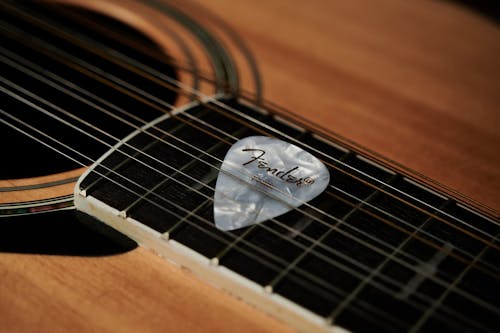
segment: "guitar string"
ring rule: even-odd
[[[172,65],[176,68],[193,74],[200,79],[211,84],[216,84],[215,80],[210,78],[209,74],[204,72],[199,68],[191,69],[192,66],[184,64],[172,57],[165,58],[165,53],[158,52],[158,50],[154,49],[149,45],[145,45],[138,40],[132,40],[132,37],[128,35],[126,37],[122,34],[116,33],[115,31],[104,25],[88,19],[85,15],[59,6],[55,6],[50,8],[55,11],[60,15],[73,18],[73,20],[83,24],[87,27],[92,27],[93,31],[99,32],[104,35],[109,36],[127,46],[139,51],[143,54],[155,59],[154,60],[166,65]],[[240,88],[239,90],[241,94],[240,97],[250,102],[255,101],[251,93]],[[273,106],[271,108],[281,109],[280,111],[288,114],[292,113],[269,101],[264,102]],[[295,114],[291,114],[295,117],[299,117],[303,120],[303,118]],[[193,63],[192,56],[190,58],[189,64]],[[177,43],[183,40],[176,38]],[[173,34],[173,30],[169,30],[169,34]],[[469,200],[474,200],[469,197],[464,197]],[[483,208],[489,208],[483,205],[482,205]],[[417,171],[411,170],[415,173]],[[457,192],[454,194],[461,194]],[[477,202],[477,204],[482,204]]]
[[[357,200],[361,200],[356,197],[353,197]],[[379,210],[379,211],[381,210],[377,208],[379,207],[374,207],[374,208]],[[473,255],[469,255],[472,257],[473,257]],[[437,248],[437,249],[441,249],[439,248],[441,247]],[[390,217],[390,214],[386,214],[389,215]],[[169,107],[171,107],[170,104]],[[406,233],[408,233],[407,230]],[[219,139],[220,141],[220,138]],[[380,217],[379,218],[380,220]],[[404,221],[403,222],[404,224]]]
[[[343,171],[345,174],[345,170],[344,172],[341,168],[340,171]],[[157,98],[156,101],[158,102]],[[122,84],[124,83],[122,82],[121,82]],[[375,188],[378,189],[380,188]],[[465,230],[460,230],[463,231]],[[151,97],[150,95],[149,97]],[[453,224],[452,226],[454,226]],[[486,240],[485,242],[487,242]],[[129,86],[130,88],[130,85]],[[371,185],[371,184],[370,183],[370,185]],[[372,185],[372,187],[373,187],[373,186]],[[383,190],[382,189],[382,191],[383,191]],[[427,212],[426,211],[426,213],[427,213]]]
[[[362,175],[373,180],[378,183],[389,188],[426,206],[467,226],[468,227],[493,239],[495,237],[482,230],[475,227],[456,217],[414,197],[361,171],[356,169],[349,165],[335,159],[314,148],[299,142],[294,138],[289,136],[261,123],[256,119],[250,119],[251,117],[242,114],[237,110],[219,101],[213,103],[229,111],[237,114],[272,131],[308,148],[313,150],[322,155],[331,159],[347,168],[356,171]],[[144,71],[161,78],[170,83],[176,86],[202,98],[206,98],[210,97],[202,93],[184,85],[178,81],[154,70],[149,67],[126,56],[119,52],[88,38],[73,32],[71,34],[66,33],[65,38],[75,41],[75,35],[80,35],[79,39],[83,39],[100,47],[97,49],[92,49],[88,48],[88,43],[76,42],[91,52],[97,53],[103,57],[102,50],[106,50],[111,51],[113,55],[118,57]],[[358,178],[358,180],[366,183],[366,185],[376,188],[384,193],[397,199],[426,214],[430,214],[429,212],[419,207],[404,201],[400,198],[382,189],[378,188],[375,185]],[[46,23],[51,20],[40,21],[38,18],[31,17],[31,19],[48,28],[55,29]],[[439,216],[433,214],[434,218],[449,225],[455,229],[457,226],[448,222]],[[488,241],[480,238],[476,235],[469,233],[469,235],[484,242],[488,245],[500,248]],[[324,161],[325,163],[346,174],[346,171],[336,166]],[[469,231],[463,230],[459,230],[465,233]],[[69,32],[72,29],[65,27]],[[58,33],[64,32],[61,30],[57,30]],[[57,26],[52,20],[51,24]],[[355,178],[355,175],[347,174]]]
[[[357,198],[356,197],[356,199],[357,199]],[[358,200],[359,200],[359,199],[358,198]]]
[[[226,24],[221,20],[214,16],[209,13],[210,19],[215,21],[215,25],[222,27],[222,29],[226,34],[230,35],[230,38],[237,46],[247,57],[247,61],[252,69],[256,69],[255,61],[253,56],[249,49],[245,45],[237,35],[231,28],[231,27]],[[168,7],[166,8],[157,3],[156,8],[168,15]],[[250,98],[247,100],[254,104],[255,104],[255,98]],[[495,222],[491,221],[494,224],[500,222],[497,215]],[[245,91],[238,87],[238,92],[245,92]],[[199,27],[201,30],[206,32],[203,27]],[[259,97],[258,101],[262,101],[262,97]],[[462,196],[462,198],[467,196],[460,195]],[[284,113],[290,113],[289,111]],[[458,193],[455,190],[454,193]],[[494,236],[498,238],[498,235]],[[193,87],[187,87],[192,88]]]
[[[379,241],[378,240],[369,234],[365,233],[362,230],[356,229],[355,230],[361,233],[364,233],[365,236],[369,237],[371,236],[375,241]],[[41,98],[37,98],[38,100],[43,102],[49,106],[54,107],[53,105],[49,104]],[[191,177],[190,176],[183,173],[183,177],[184,176],[191,178],[195,181],[199,181],[198,180]],[[175,170],[175,168],[165,163],[161,163],[168,167],[174,170]],[[208,166],[220,171],[221,170],[215,167],[210,164],[207,164]],[[317,221],[324,223],[326,222],[324,222],[314,217]],[[117,138],[111,136],[114,140],[119,141]],[[190,154],[191,157],[196,158],[197,156]],[[411,258],[418,262],[418,259],[414,258]],[[28,93],[30,92],[25,91],[22,92],[30,94]],[[154,170],[159,172],[159,170],[152,168]],[[314,216],[312,216],[308,214],[307,215],[312,218]],[[171,147],[178,149],[177,147],[173,146]],[[154,159],[158,162],[162,162],[156,159]],[[93,125],[85,124],[88,126],[92,126]],[[151,167],[145,164],[144,165],[146,166],[151,168]],[[3,79],[2,82],[7,83]],[[154,157],[146,155],[147,156],[153,158],[155,158]],[[326,226],[330,226],[329,224],[325,224]],[[65,113],[69,116],[72,116],[67,113]],[[155,136],[156,139],[161,139],[159,138]],[[205,184],[199,183],[202,185],[207,185]],[[205,161],[199,160],[201,161],[206,163]],[[213,187],[209,189],[213,190]],[[106,132],[102,131],[100,131],[104,133]],[[82,133],[84,133],[83,130]],[[144,152],[139,152],[142,153]]]
[[[326,284],[323,280],[315,281],[319,279],[313,275],[309,277],[308,272],[304,271],[299,268],[296,272],[306,277],[328,289],[326,292],[322,288],[320,296],[326,296],[326,299],[333,302],[339,301],[341,296],[346,296],[345,292],[332,285]],[[216,240],[231,246],[231,242],[215,234],[210,232],[192,221],[145,197],[145,201],[174,216],[185,221],[185,222]],[[63,155],[86,168],[87,164],[78,160],[59,150],[52,145],[48,144],[5,120],[0,117],[0,122],[5,124],[51,149]],[[264,260],[256,254],[246,250],[236,244],[234,248],[240,253],[271,269],[277,274],[281,271],[280,267],[270,261]],[[84,155],[59,141],[50,137],[45,133],[37,130],[30,125],[17,118],[10,115],[1,108],[0,113],[10,118],[52,140],[65,148],[85,157]],[[315,293],[315,285],[311,284],[309,280],[305,280],[299,276],[290,275],[291,280]],[[112,179],[108,176],[98,171],[94,170],[97,175],[107,178],[109,181],[140,198],[143,196],[133,191],[128,187]],[[265,256],[273,258],[275,262],[285,265],[282,259],[266,252],[252,243],[249,242],[248,246],[258,252],[260,252]],[[366,302],[362,302],[361,306],[369,310],[379,314],[381,310]],[[212,223],[197,214],[188,214],[189,216],[194,217],[204,223],[208,223],[212,227]],[[161,197],[159,198],[175,206],[175,204]],[[186,209],[181,206],[176,207],[188,213]],[[94,162],[90,157],[85,158],[92,163]],[[112,172],[114,171],[102,165],[102,167]],[[227,234],[232,238],[237,238],[232,234]],[[331,294],[331,290],[339,295]],[[387,315],[390,320],[394,319]],[[135,183],[135,185],[140,186],[140,184]],[[355,312],[358,309],[354,308]],[[133,183],[133,181],[127,180]]]
[[[482,212],[478,215],[482,215],[488,220],[500,218],[500,211],[497,210],[477,200],[443,184],[413,169],[383,155],[354,141],[319,124],[312,124],[312,127],[318,130],[317,134],[323,133],[323,135],[333,137],[337,140],[342,143],[345,149],[349,149],[353,151],[363,151],[366,155],[371,157],[375,161],[382,161],[379,163],[393,166],[394,170],[398,170],[403,176],[412,175],[429,183],[433,183],[436,188],[442,189],[443,193],[450,193],[452,197],[461,198],[457,200],[458,205],[462,202],[470,202],[465,206],[469,205],[473,207],[480,207]],[[311,125],[307,118],[299,114],[293,112],[279,105],[274,102],[264,98],[260,107],[264,109],[275,110],[274,112],[283,116],[284,119],[294,123],[299,127],[306,128]],[[251,92],[244,90],[240,90],[239,98],[249,103],[252,102]],[[495,239],[498,240],[500,236],[496,234]],[[410,179],[411,181],[418,182]]]
[[[108,27],[90,20],[83,14],[63,8],[54,5],[53,9],[67,17],[71,17],[76,21],[83,23],[87,27],[92,27],[92,30],[99,32],[104,35],[113,37],[112,39],[117,40],[121,43],[141,52],[142,53],[155,59],[155,60],[164,64],[172,65],[176,68],[193,74],[200,79],[212,84],[216,84],[215,80],[211,79],[209,74],[204,72],[198,68],[194,70],[189,65],[181,64],[181,62],[171,57],[165,58],[165,54],[157,51],[149,46],[132,39],[129,35],[127,38],[122,34],[117,33]],[[245,99],[251,103],[254,99],[251,93],[243,91],[241,97]],[[270,103],[274,108],[278,108],[283,112],[289,113],[288,111],[281,108],[277,105],[271,103],[273,102],[266,101],[266,103]],[[472,200],[469,196],[465,198]],[[292,114],[295,118],[298,115]],[[483,205],[482,205],[483,208],[489,208]],[[190,61],[191,64],[194,61]],[[459,194],[457,191],[455,194]],[[172,33],[171,29],[169,32]]]
[[[228,105],[216,100],[212,103],[226,110],[229,110],[241,117],[242,117],[259,124],[259,126],[266,128],[279,135],[284,137],[288,140],[294,141],[297,145],[306,147],[323,156],[329,158],[339,164],[357,172],[357,173],[381,184],[381,187],[379,187],[355,175],[348,173],[337,165],[321,160],[327,165],[351,177],[356,180],[385,194],[429,216],[478,240],[491,247],[500,249],[497,245],[493,244],[492,240],[497,240],[496,237],[483,230],[479,229],[448,213],[400,190],[387,183],[384,182],[336,158],[327,155],[323,152],[315,148],[301,142],[291,136],[276,129]],[[459,227],[428,211],[399,197],[392,193],[386,191],[382,187],[386,187],[407,197],[412,199],[420,204],[424,205],[431,209],[448,217],[492,239],[489,241],[484,239],[479,236]],[[209,105],[206,106],[222,114],[224,113]],[[488,219],[492,224],[499,226],[498,222]],[[243,124],[243,121],[235,117],[233,119]],[[199,95],[206,98],[207,96],[200,92]],[[268,137],[273,135],[267,133]],[[230,117],[226,113],[225,117]],[[251,124],[246,126],[252,127]],[[254,125],[253,128],[258,129]]]
[[[447,290],[442,294],[441,294],[437,301],[424,313],[420,317],[412,326],[408,333],[415,333],[423,330],[422,328],[429,318],[436,310],[439,306],[445,300],[449,293],[449,290]],[[456,277],[452,283],[452,285],[456,285],[465,277],[469,270],[470,266],[464,270]],[[478,255],[478,257],[482,255],[486,252],[486,247]]]
[[[59,87],[54,87],[64,92],[67,94],[69,94],[73,97],[95,108],[94,104],[91,105],[87,100],[75,95],[63,88]],[[43,77],[39,77],[36,73],[32,72],[27,72],[24,70],[25,73],[33,76],[47,84],[53,86],[49,82],[45,81]],[[79,93],[83,93],[88,97],[97,98],[97,96],[93,96],[92,94],[87,93],[82,89],[80,87],[76,87],[80,89]],[[115,107],[113,108],[117,109],[120,113],[126,113],[126,111],[124,110],[118,109]],[[54,78],[54,75],[45,71],[45,74],[50,76]],[[176,118],[180,120],[182,121],[182,119],[179,119],[179,115],[175,115]],[[108,106],[114,106],[113,104],[107,103]],[[127,124],[134,127],[132,128],[137,128],[137,127],[131,124]],[[105,113],[112,116],[112,113],[108,112]],[[228,136],[232,136],[232,135],[228,133],[224,133]],[[0,47],[0,51],[4,51],[3,48]],[[146,124],[145,120],[140,120],[145,124]],[[356,205],[351,203],[352,207],[355,207]],[[224,143],[231,145],[231,143],[227,142]],[[106,111],[101,109],[101,113]],[[350,195],[349,193],[345,193],[346,195]],[[438,250],[442,247],[437,247]],[[417,260],[413,257],[412,258],[413,260]],[[182,142],[187,144],[184,140]],[[6,59],[2,59],[3,62]],[[430,233],[429,236],[433,236]],[[353,196],[353,197],[357,199],[358,198]],[[169,134],[165,132],[164,134]],[[188,114],[183,114],[186,115],[190,115]],[[141,119],[139,118],[137,117],[137,119]],[[73,87],[75,87],[74,84]],[[102,99],[101,102],[103,102]],[[124,121],[123,118],[122,121]],[[233,138],[235,138],[234,135]],[[30,64],[33,65],[35,64]],[[132,114],[131,117],[133,116]],[[360,231],[362,230],[357,230]],[[462,259],[464,258],[459,258]]]
[[[199,148],[193,146],[186,142],[182,140],[179,141],[187,145],[190,145],[191,147],[199,150]],[[136,126],[129,123],[128,124],[128,125],[134,128],[138,128]],[[352,196],[356,199],[360,200],[360,202],[364,202],[362,200],[357,198],[358,197]],[[113,114],[109,112],[106,112],[106,114],[113,116]],[[217,158],[213,158],[218,160],[218,162],[222,162],[223,161]],[[465,263],[469,263],[465,259],[460,257],[460,259],[465,260]],[[164,133],[170,136],[172,135],[166,132]],[[174,136],[173,137],[174,139],[179,140],[179,139]],[[125,111],[121,110],[120,110],[122,114]],[[35,73],[29,73],[28,74],[32,75]],[[83,99],[82,101],[86,103],[85,99],[84,101]],[[225,143],[231,145],[229,144],[231,143],[227,142]],[[39,80],[42,78],[38,77]],[[349,193],[345,193],[348,195],[349,195]],[[100,111],[103,111],[101,108]],[[123,122],[123,119],[120,120]],[[57,89],[61,89],[60,87]],[[381,244],[385,245],[384,243]],[[440,249],[440,246],[439,248],[436,249]],[[75,97],[74,94],[73,97]],[[405,222],[403,221],[402,221],[403,223]],[[357,230],[360,231],[362,230]]]
[[[178,69],[195,75],[197,78],[214,85],[217,84],[216,80],[212,78],[210,74],[199,68],[193,69],[192,66],[171,57],[166,58],[164,53],[158,52],[158,50],[154,49],[149,46],[142,43],[138,40],[134,40],[128,35],[126,36],[115,31],[90,19],[83,14],[57,6],[54,6],[54,10],[67,17],[71,17],[76,20],[83,23],[87,27],[92,27],[92,30],[102,33],[107,36],[111,36],[112,39],[116,40],[125,45],[148,56],[161,63],[167,65],[171,65]],[[173,33],[173,31],[169,29],[168,33]],[[187,63],[192,64],[193,60]],[[176,38],[176,43],[180,40]]]
[[[233,242],[230,242],[200,227],[194,222],[184,219],[188,223],[211,237],[229,245],[235,248],[239,252],[271,268],[278,274],[282,269],[271,262],[262,260],[262,258],[242,248]],[[51,137],[45,133],[36,129],[30,125],[0,109],[0,113],[20,123],[34,131],[48,138],[62,146],[84,157],[92,163],[94,161],[78,151]],[[294,267],[294,271],[305,277],[310,279],[333,292],[345,294],[342,296],[347,296],[344,291],[337,288],[298,267]],[[67,157],[86,168],[86,164],[62,152],[53,146],[33,136],[4,120],[0,117],[1,122],[15,129],[46,146]],[[264,251],[259,247],[252,243],[244,239],[240,239],[241,242],[248,243],[247,245],[276,261],[281,263],[286,266],[288,263],[281,258]],[[214,226],[210,221],[196,214],[191,214],[191,212],[183,207],[179,206],[163,197],[158,196],[159,198],[205,223],[212,227]],[[394,318],[378,308],[365,301],[356,300],[359,305],[380,315],[382,311],[390,320],[394,321]],[[310,281],[302,279],[293,275],[287,277],[314,292],[316,286],[309,283]],[[95,170],[92,171],[105,178],[135,195],[139,198],[143,197],[126,186]],[[463,315],[445,306],[441,306],[441,310],[448,313],[458,319],[464,320]],[[145,198],[143,199],[180,219],[184,217],[177,214],[149,199]],[[375,282],[371,282],[375,287],[386,291],[391,296],[392,291],[387,291],[386,287]],[[485,328],[474,320],[469,317],[467,323],[474,326]],[[321,290],[321,296],[328,296],[329,299],[338,297],[328,292]],[[421,304],[415,303],[410,303],[410,305],[423,309]],[[129,179],[124,179],[139,187],[143,186]],[[111,172],[115,171],[101,164],[100,167],[107,169]],[[231,237],[236,239],[236,235],[230,234],[226,234]],[[357,273],[358,277],[361,278],[364,276]],[[116,173],[120,177],[124,178],[124,176]],[[425,300],[430,298],[424,295]],[[439,318],[444,315],[438,314]],[[144,191],[149,189],[143,187]],[[208,200],[213,200],[210,196]],[[275,233],[279,234],[276,230]]]
[[[82,163],[82,165],[83,165],[83,164]]]

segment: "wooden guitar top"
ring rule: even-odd
[[[209,10],[231,26],[248,45],[254,54],[263,78],[265,98],[421,174],[437,181],[498,212],[500,208],[500,90],[500,29],[495,23],[475,13],[450,3],[388,0],[356,2],[321,0],[293,2],[283,0],[242,2],[211,0],[188,5],[195,11]],[[202,283],[189,272],[170,264],[142,247],[123,254],[94,257],[0,253],[0,331],[101,331],[125,332],[152,331],[175,332],[293,332],[291,328],[223,292]]]

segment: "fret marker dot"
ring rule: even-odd
[[[324,164],[310,153],[294,145],[278,139],[262,136],[252,136],[237,141],[228,151],[223,162],[217,179],[214,197],[214,218],[217,228],[225,231],[238,229],[265,221],[281,215],[311,200],[324,191],[329,183],[330,175]]]

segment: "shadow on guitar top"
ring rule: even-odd
[[[103,256],[120,254],[137,248],[137,243],[102,223],[87,215],[73,210],[64,210],[55,212],[40,214],[11,217],[7,219],[0,219],[0,252],[31,254],[58,255],[83,256]]]

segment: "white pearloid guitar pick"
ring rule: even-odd
[[[262,136],[252,136],[237,141],[229,150],[226,155],[217,179],[214,200],[214,218],[216,226],[223,230],[232,230],[259,223],[283,214],[311,200],[324,191],[329,183],[329,172],[322,162],[309,153],[296,146],[278,139]]]

